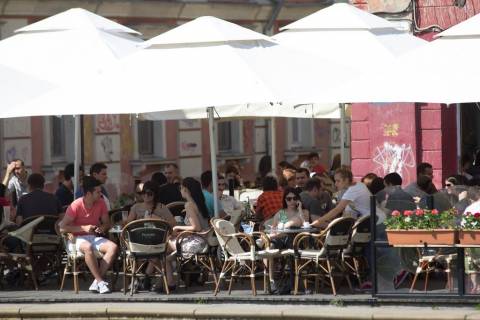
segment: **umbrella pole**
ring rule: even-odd
[[[74,161],[74,196],[79,188],[79,175],[80,159],[82,150],[81,141],[81,116],[79,115],[75,115],[74,118],[75,118],[74,127],[74,156],[75,154]]]
[[[218,189],[218,179],[217,166],[216,149],[216,145],[214,125],[214,108],[212,107],[207,108],[208,116],[209,129],[210,143],[211,163],[212,179],[213,194],[214,202],[214,213],[215,217],[219,217]]]
[[[346,165],[346,158],[345,137],[346,128],[345,115],[345,104],[341,103],[340,105],[339,103],[340,113],[340,139],[341,163],[342,165]]]
[[[462,146],[461,142],[462,140],[461,121],[461,108],[460,110],[461,104],[456,103],[456,122],[457,148],[457,170],[458,174],[461,174],[461,169],[462,171],[461,164],[462,150]]]
[[[271,120],[271,161],[272,173],[275,174],[276,174],[277,165],[276,152],[276,121],[274,117],[272,117]]]

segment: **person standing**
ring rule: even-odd
[[[3,185],[5,185],[11,197],[12,204],[15,206],[17,205],[19,199],[24,195],[28,193],[28,187],[27,182],[28,172],[26,171],[24,161],[19,159],[14,159],[7,167],[6,173],[3,180]]]

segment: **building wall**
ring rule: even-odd
[[[355,104],[352,108],[352,167],[357,179],[369,172],[384,174],[395,171],[402,175],[406,184],[415,179],[416,165],[421,162],[428,162],[433,165],[435,177],[434,181],[438,188],[442,186],[443,180],[457,171],[456,146],[456,107],[437,104],[391,104],[382,106],[365,104]],[[404,17],[410,20],[415,35],[431,41],[436,33],[467,19],[480,11],[480,0],[466,0],[464,7],[456,7],[453,1],[435,0],[415,0],[415,15],[409,6],[405,6],[405,1],[363,0],[353,0],[354,4],[363,9],[373,12],[383,12],[383,16],[394,19],[403,13]],[[413,85],[421,86],[422,79],[414,79]],[[403,149],[403,153],[398,152]]]

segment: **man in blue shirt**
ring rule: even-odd
[[[212,172],[209,170],[202,173],[200,178],[206,205],[209,213],[210,217],[214,217],[215,216],[214,211],[214,200],[213,193],[212,176]],[[224,215],[222,206],[219,200],[219,208],[220,216]]]

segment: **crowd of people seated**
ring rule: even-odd
[[[428,197],[433,197],[434,208],[441,211],[454,207],[461,212],[480,212],[480,193],[468,189],[467,185],[475,185],[477,180],[475,173],[470,174],[467,165],[463,166],[463,173],[445,179],[445,191],[439,192],[433,183],[433,167],[427,163],[420,163],[417,167],[417,176],[415,181],[402,188],[402,177],[394,172],[381,177],[371,172],[356,182],[350,169],[336,161],[329,172],[320,164],[318,154],[312,153],[297,167],[286,161],[278,163],[278,173],[272,173],[268,156],[260,161],[258,182],[262,192],[255,201],[246,204],[252,212],[252,218],[258,230],[307,226],[323,230],[337,217],[349,217],[356,219],[370,215],[371,196],[376,195],[377,208],[387,214],[394,211],[429,207]],[[104,163],[95,163],[90,167],[88,176],[83,176],[83,168],[80,168],[81,187],[73,194],[74,164],[66,165],[63,179],[54,195],[44,191],[45,178],[39,173],[28,174],[23,161],[16,159],[8,165],[3,182],[0,186],[2,205],[11,200],[11,206],[15,208],[10,218],[12,223],[19,225],[26,219],[35,215],[58,215],[60,232],[69,233],[76,237],[75,246],[85,257],[85,261],[94,278],[89,290],[104,294],[111,291],[111,286],[104,277],[119,253],[119,245],[108,239],[108,232],[112,226],[108,211],[112,208],[105,185],[108,178],[107,167]],[[161,219],[168,223],[172,230],[168,243],[168,253],[176,252],[176,236],[185,231],[204,232],[210,228],[209,220],[215,216],[212,171],[205,171],[198,178],[188,177],[181,179],[177,165],[172,163],[165,166],[163,172],[153,172],[149,181],[139,181],[135,186],[135,203],[128,208],[128,215],[120,222],[123,226],[133,221],[141,219]],[[236,189],[242,188],[243,182],[239,169],[231,165],[223,174],[218,173],[218,190],[219,216],[227,219],[233,211],[245,209],[245,205],[228,193],[229,187]],[[412,275],[412,261],[406,259],[394,280],[396,286]],[[174,265],[174,255],[170,255],[166,265],[167,284],[170,290],[175,290]],[[175,218],[167,205],[179,201],[184,201],[184,214],[181,221]],[[147,277],[156,271],[149,263],[145,271],[146,277],[141,285],[144,289],[160,290],[161,285],[151,284]],[[282,234],[271,234],[272,247],[284,248],[290,245]],[[190,250],[200,250],[198,238],[193,237],[182,240]],[[8,239],[6,251],[23,250],[16,239]],[[475,275],[472,280],[474,290],[480,290],[480,285]],[[363,287],[370,287],[367,280]],[[98,259],[97,251],[102,258]]]

